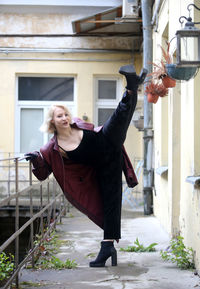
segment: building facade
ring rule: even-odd
[[[50,104],[61,103],[67,104],[73,115],[93,123],[97,126],[103,124],[116,107],[124,91],[125,82],[122,76],[118,72],[120,66],[134,62],[138,73],[142,65],[142,57],[140,49],[141,41],[141,24],[140,20],[133,28],[125,21],[117,23],[122,17],[122,1],[118,0],[102,1],[61,1],[44,1],[41,5],[41,1],[1,1],[0,8],[0,66],[1,70],[0,83],[0,97],[1,101],[0,112],[0,123],[2,135],[0,142],[0,149],[1,157],[7,157],[9,152],[15,156],[22,155],[27,152],[38,150],[52,136],[42,133],[39,129]],[[132,163],[137,159],[142,159],[142,134],[131,123],[126,144]],[[140,92],[138,106],[140,112],[142,108],[142,92]]]
[[[167,232],[173,237],[178,235],[182,235],[186,246],[192,247],[195,253],[195,261],[197,269],[200,270],[200,252],[199,248],[200,240],[200,207],[199,196],[200,192],[198,183],[200,172],[200,137],[199,133],[200,129],[200,115],[198,111],[200,106],[200,100],[199,96],[200,86],[200,74],[198,73],[194,78],[188,81],[177,81],[176,87],[169,89],[168,96],[159,99],[157,103],[153,105],[154,148],[155,184],[153,198],[154,214],[160,221]],[[153,38],[153,61],[155,62],[161,58],[161,52],[160,45],[166,48],[166,41],[170,43],[170,51],[176,63],[176,41],[174,38],[177,30],[181,29],[181,25],[179,22],[179,16],[188,16],[187,6],[191,3],[198,5],[198,1],[175,1],[167,0],[165,1],[155,1],[154,7],[155,19],[152,36]],[[199,21],[200,17],[199,12],[191,8],[191,16],[194,21]]]

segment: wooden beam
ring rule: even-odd
[[[101,18],[101,14],[97,14],[95,17],[95,22],[93,22],[94,23],[95,23],[96,28],[100,28],[101,26],[101,20],[102,22]],[[88,23],[92,23],[92,22],[86,22]],[[93,20],[88,20],[91,21]]]
[[[76,32],[79,33],[81,32],[80,25],[80,21],[77,21],[75,24]]]

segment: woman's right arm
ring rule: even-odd
[[[51,168],[39,152],[35,151],[35,152],[24,155],[27,156],[27,160],[30,160],[32,164],[33,168],[32,169],[33,174],[35,175],[38,180],[42,181],[46,179],[52,172],[52,170]],[[33,156],[35,157],[30,157]]]

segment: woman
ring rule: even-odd
[[[70,113],[66,107],[59,105],[53,106],[49,111],[46,121],[46,131],[50,133],[54,132],[54,136],[45,146],[40,149],[40,153],[36,152],[25,154],[26,159],[31,161],[33,165],[33,172],[39,180],[45,180],[52,172],[60,185],[67,199],[77,208],[103,229],[104,235],[100,251],[96,259],[90,263],[90,267],[101,267],[105,266],[106,261],[110,256],[112,261],[112,266],[117,266],[117,254],[114,244],[114,239],[118,242],[121,237],[121,211],[122,189],[122,169],[124,172],[129,186],[133,187],[138,183],[128,157],[123,146],[126,136],[127,130],[137,103],[137,93],[138,85],[142,83],[146,75],[147,71],[143,71],[141,76],[137,76],[133,65],[128,65],[120,68],[119,72],[125,76],[127,81],[126,91],[113,114],[106,122],[103,127],[95,131],[94,126],[81,120],[76,118],[72,120]]]

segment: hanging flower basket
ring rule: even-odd
[[[168,89],[161,83],[151,82],[146,86],[145,93],[147,94],[147,98],[148,102],[155,103],[158,101],[159,96],[162,97],[166,96],[168,92]]]
[[[197,72],[197,68],[193,66],[181,67],[177,67],[177,65],[175,64],[165,64],[167,73],[170,77],[175,79],[178,80],[183,80],[188,81],[195,76],[196,72]]]
[[[162,82],[165,87],[167,88],[171,88],[176,86],[176,80],[167,75],[166,76],[162,78]]]
[[[162,55],[161,59],[157,62],[151,62],[153,71],[147,75],[147,77],[151,77],[153,81],[158,81],[162,80],[163,84],[166,88],[173,87],[176,85],[176,81],[174,80],[169,76],[168,75],[166,69],[166,64],[171,64],[173,59],[172,56],[169,51],[170,45],[170,43],[167,43],[167,47],[166,51],[161,45],[160,47],[162,51]]]

